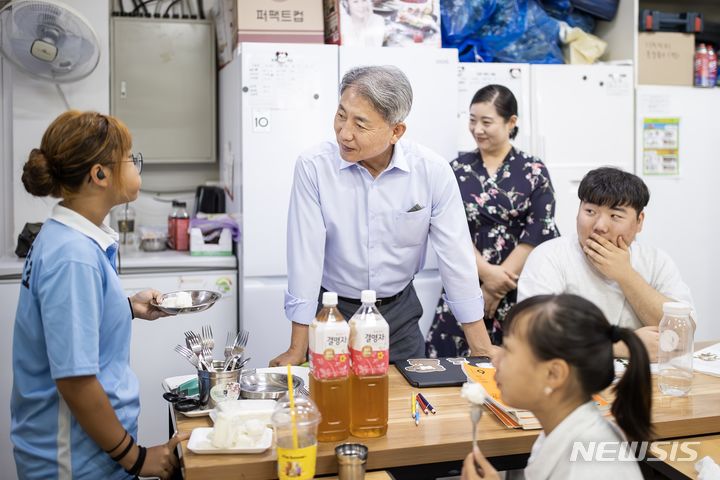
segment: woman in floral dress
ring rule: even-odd
[[[535,246],[559,235],[554,219],[555,202],[553,189],[548,172],[542,161],[514,148],[510,142],[517,134],[517,101],[510,90],[500,85],[489,85],[479,90],[471,101],[469,128],[478,146],[476,151],[461,155],[451,163],[458,180],[475,249],[477,267],[485,302],[485,322],[493,345],[502,344],[503,320],[516,301],[517,280],[527,257]],[[441,296],[434,320],[426,340],[426,353],[430,358],[466,356],[471,354],[461,327]]]

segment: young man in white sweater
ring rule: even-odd
[[[650,195],[646,185],[639,177],[615,168],[603,167],[588,172],[577,189],[580,202],[576,224],[577,233],[547,241],[535,248],[527,260],[518,282],[518,301],[540,294],[575,293],[595,303],[603,312],[611,324],[634,329],[645,345],[652,361],[657,357],[658,335],[657,327],[662,317],[662,306],[665,302],[680,301],[693,305],[689,287],[682,280],[678,269],[667,254],[651,246],[635,241],[635,237],[641,231],[645,217],[644,208],[648,203]],[[615,344],[615,356],[627,356],[625,344]]]

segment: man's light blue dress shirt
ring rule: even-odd
[[[483,318],[483,300],[465,213],[456,179],[448,162],[430,149],[403,139],[395,147],[389,166],[375,179],[363,165],[343,161],[336,142],[325,142],[300,155],[296,164],[288,218],[288,288],[285,298],[286,317],[299,324],[310,324],[316,313],[320,285],[345,297],[359,298],[362,289],[375,289],[378,298],[390,297],[403,290],[424,265],[428,237],[437,255],[440,274],[449,305],[458,320],[463,323],[478,321]]]

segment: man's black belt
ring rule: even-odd
[[[377,299],[375,303],[376,306],[387,305],[399,299],[406,289],[403,290],[396,294],[392,296],[384,298]],[[338,300],[348,303],[357,305],[361,305],[362,303],[360,299],[349,298],[347,297],[338,296]]]

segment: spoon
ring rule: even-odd
[[[471,410],[470,414],[472,423],[472,435],[473,453],[477,446],[477,437],[476,432],[477,428],[477,424],[480,420],[483,412],[481,404],[472,403],[471,406]],[[481,466],[477,462],[473,454],[473,458],[475,466],[476,472],[482,477],[484,477],[484,473]]]

